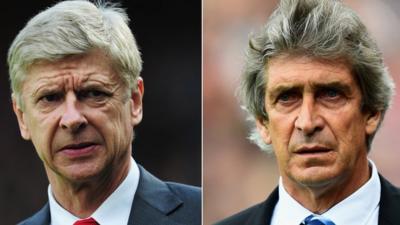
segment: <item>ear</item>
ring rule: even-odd
[[[25,114],[22,109],[18,106],[14,95],[12,97],[13,110],[16,115],[17,119],[19,125],[20,131],[22,138],[26,140],[30,140],[31,138],[31,137],[27,124]]]
[[[378,128],[381,117],[381,112],[377,112],[373,113],[369,113],[367,116],[366,121],[366,125],[365,130],[368,136],[374,133],[377,129]]]
[[[267,122],[266,121],[261,119],[257,119],[256,121],[256,125],[257,129],[265,143],[267,144],[271,144],[272,143],[269,131],[267,126]]]
[[[144,83],[142,78],[140,77],[138,77],[137,82],[137,89],[132,91],[131,96],[132,103],[131,106],[131,113],[132,125],[134,126],[140,123],[142,119],[143,113],[143,108],[142,101],[144,93]]]

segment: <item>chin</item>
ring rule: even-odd
[[[294,182],[306,187],[318,188],[325,187],[331,184],[332,183],[336,183],[339,177],[338,174],[326,169],[327,168],[311,168],[304,171],[301,171],[297,173],[292,174],[289,176]]]
[[[99,177],[101,173],[100,169],[93,166],[91,167],[82,167],[78,168],[76,167],[70,168],[66,168],[62,171],[60,171],[61,176],[67,180],[71,182],[78,182],[78,183],[90,181]]]
[[[77,173],[73,173],[69,174],[68,178],[71,180],[80,181],[88,181],[93,179],[97,177],[98,177],[98,173],[97,173],[90,171],[89,172],[83,171],[85,172]]]

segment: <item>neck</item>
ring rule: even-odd
[[[289,194],[291,196],[304,207],[316,214],[321,214],[327,211],[332,207],[346,198],[356,191],[369,180],[371,173],[370,169],[368,165],[368,161],[366,158],[365,162],[365,166],[356,171],[352,171],[348,174],[343,174],[330,182],[319,185],[305,185],[297,183],[287,178],[283,177],[283,184],[286,190]]]
[[[130,157],[117,165],[112,165],[111,168],[105,169],[107,172],[94,178],[83,181],[71,181],[47,168],[46,169],[54,198],[61,206],[72,214],[80,218],[86,218],[93,214],[98,207],[113,193],[126,177],[129,171],[130,165]]]

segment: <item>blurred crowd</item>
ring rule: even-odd
[[[249,143],[247,139],[249,125],[246,121],[246,115],[240,107],[235,93],[238,86],[244,60],[244,54],[250,32],[258,30],[265,22],[277,5],[278,0],[204,0],[203,7],[203,98],[203,167],[204,225],[209,224],[264,200],[277,184],[279,175],[276,163],[273,156],[263,153],[254,145]],[[396,62],[400,57],[400,29],[395,28],[400,21],[400,5],[397,1],[385,0],[345,0],[344,2],[356,11],[377,41],[380,48],[383,52],[385,62],[397,86],[396,92],[391,109],[387,113],[383,123],[374,140],[370,156],[377,166],[380,172],[393,183],[400,187],[399,163],[400,129],[400,64]]]

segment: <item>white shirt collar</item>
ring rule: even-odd
[[[381,189],[380,181],[375,164],[369,159],[369,163],[372,169],[371,177],[366,183],[355,192],[334,206],[326,212],[321,215],[335,222],[336,225],[349,225],[370,224],[372,220],[377,220],[377,213],[379,209],[379,205]],[[313,213],[305,208],[288,194],[283,186],[282,178],[279,179],[279,199],[274,210],[271,225],[282,224],[300,224],[304,218]]]
[[[136,163],[131,156],[131,166],[127,176],[114,192],[110,195],[90,217],[94,218],[99,224],[104,225],[112,225],[119,224],[123,225],[128,223],[128,221],[135,193],[137,189],[140,174],[139,169]],[[62,207],[54,198],[51,189],[51,185],[49,185],[48,190],[48,194],[50,210],[51,220],[51,225],[71,225],[77,220],[79,220],[79,218],[73,215]]]

